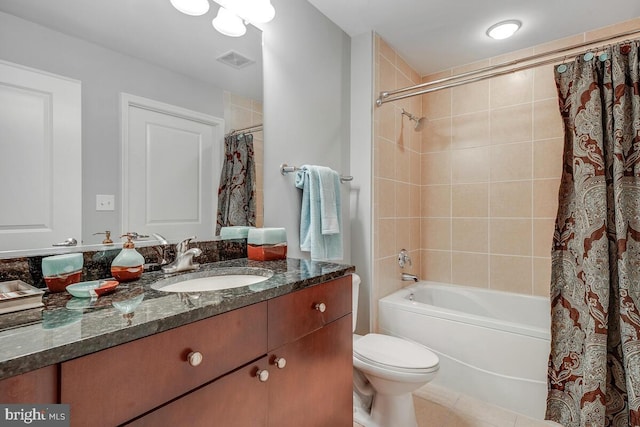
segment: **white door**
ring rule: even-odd
[[[130,95],[123,94],[123,147],[123,232],[137,232],[143,234],[158,233],[171,240],[195,236],[201,240],[210,240],[214,236],[217,205],[217,195],[221,166],[222,143],[224,120]]]
[[[0,251],[44,248],[72,237],[81,242],[81,190],[82,186],[81,143],[81,82],[0,60]]]

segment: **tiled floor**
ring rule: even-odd
[[[428,384],[414,393],[414,404],[419,427],[540,427],[559,426],[559,424],[547,421],[533,419],[501,408],[433,384]],[[355,422],[353,427],[363,427]]]

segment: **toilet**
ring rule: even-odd
[[[435,354],[422,345],[392,336],[371,333],[363,336],[353,334],[354,394],[354,402],[360,402],[362,396],[372,398],[370,409],[354,403],[354,421],[366,427],[417,427],[412,392],[424,385],[434,378],[439,367],[439,359]],[[360,277],[356,274],[352,274],[353,294],[353,331],[355,332]]]

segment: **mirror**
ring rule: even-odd
[[[121,196],[122,168],[120,124],[120,95],[126,93],[172,105],[225,120],[225,132],[262,123],[262,33],[256,28],[248,24],[246,34],[238,38],[227,37],[217,32],[210,23],[219,9],[213,1],[208,13],[200,17],[187,16],[175,10],[168,0],[113,0],[98,2],[82,0],[0,0],[0,60],[22,65],[80,81],[81,85],[82,165],[70,164],[70,168],[82,167],[82,236],[75,237],[84,245],[99,244],[105,236],[93,234],[110,230],[115,238],[121,232],[139,230],[121,230]],[[258,201],[261,201],[262,132],[254,133],[257,173]],[[97,210],[103,196],[114,196],[112,210]],[[249,65],[241,66],[242,57],[250,59]],[[210,236],[197,236],[201,240],[213,239],[213,229]],[[227,56],[227,64],[217,59],[222,56]],[[47,242],[42,248],[51,248]],[[260,204],[256,211],[262,212]]]

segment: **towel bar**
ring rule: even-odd
[[[280,172],[283,176],[284,174],[295,172],[301,169],[300,168],[296,166],[290,166],[285,163],[284,163],[280,165]],[[340,182],[342,183],[346,182],[351,181],[353,180],[353,176],[340,175]]]

